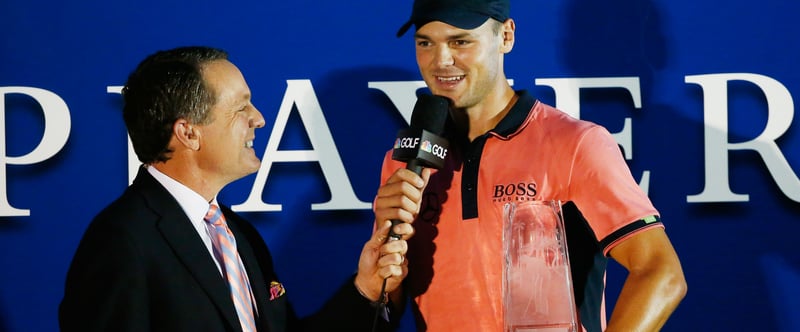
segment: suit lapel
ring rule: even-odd
[[[175,254],[218,308],[222,315],[235,331],[241,328],[231,297],[227,284],[222,277],[207,249],[189,220],[176,200],[149,174],[145,168],[141,168],[131,188],[142,193],[152,210],[161,216],[157,226],[166,240],[173,249]]]

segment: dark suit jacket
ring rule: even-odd
[[[228,288],[203,242],[177,202],[143,167],[131,186],[114,202],[97,215],[84,234],[67,275],[64,297],[59,308],[59,323],[62,331],[241,331]],[[304,319],[297,319],[285,295],[270,301],[269,283],[278,280],[268,248],[255,228],[224,205],[223,212],[236,239],[238,251],[246,268],[258,308],[257,326],[260,331],[371,331],[376,309],[357,292],[350,278],[317,313]],[[392,329],[383,319],[378,319],[381,330]]]

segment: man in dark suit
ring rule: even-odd
[[[413,227],[405,222],[391,228],[402,236],[401,240],[385,242],[392,220],[411,222],[418,211],[423,183],[406,191],[406,200],[383,200],[375,206],[376,230],[363,249],[355,277],[347,281],[316,314],[301,319],[296,317],[275,274],[269,250],[256,228],[216,200],[216,196],[226,184],[259,170],[260,162],[252,147],[256,129],[264,126],[265,120],[251,102],[249,89],[239,69],[229,61],[224,51],[205,47],[185,47],[155,53],[144,60],[129,77],[123,90],[124,106],[123,115],[135,152],[143,165],[131,186],[92,221],[80,243],[67,275],[64,297],[59,309],[59,325],[63,331],[311,331],[321,330],[370,331],[375,323],[380,330],[396,328],[396,315],[377,315],[386,297],[381,291],[392,292],[407,274],[406,239],[413,235]]]

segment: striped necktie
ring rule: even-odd
[[[209,209],[204,219],[211,225],[211,233],[215,256],[220,263],[223,275],[226,279],[230,288],[232,298],[243,332],[256,332],[253,310],[253,306],[252,291],[242,262],[236,248],[235,238],[228,228],[223,215],[221,211],[217,205],[211,204]]]

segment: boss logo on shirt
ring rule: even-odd
[[[494,186],[493,200],[496,202],[510,201],[514,200],[519,201],[526,201],[533,200],[537,193],[537,184],[532,182],[530,183],[521,183],[499,184]]]

